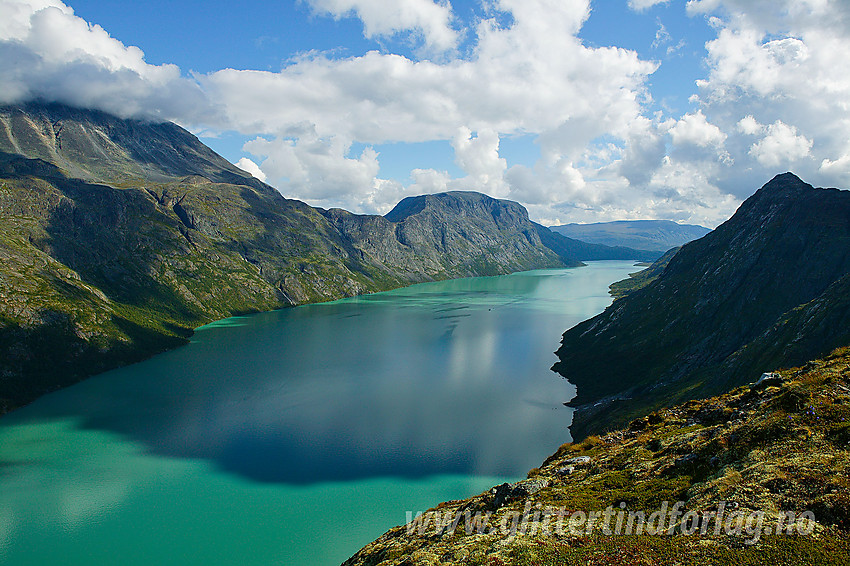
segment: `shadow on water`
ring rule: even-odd
[[[451,473],[487,476],[521,476],[569,438],[570,411],[561,404],[573,396],[572,386],[549,371],[561,331],[607,306],[606,284],[617,277],[609,271],[596,275],[589,269],[585,272],[559,271],[428,284],[386,293],[246,317],[234,324],[215,324],[198,330],[190,345],[135,365],[106,373],[48,397],[4,419],[3,426],[70,417],[79,428],[116,432],[154,455],[209,461],[219,469],[253,481],[298,484],[391,476],[412,478]],[[633,268],[626,261],[617,273]]]

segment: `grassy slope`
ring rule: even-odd
[[[817,523],[811,536],[764,535],[753,545],[751,535],[715,535],[710,522],[707,534],[665,536],[635,535],[606,536],[597,529],[591,534],[526,532],[509,539],[499,533],[467,534],[462,520],[456,532],[437,534],[432,527],[421,534],[407,534],[405,527],[394,528],[347,561],[346,566],[426,564],[511,565],[756,564],[842,565],[850,563],[850,348],[843,348],[823,360],[783,372],[779,384],[743,386],[724,395],[664,409],[632,422],[627,428],[563,446],[528,476],[544,488],[498,502],[492,491],[464,500],[447,502],[436,508],[440,512],[493,512],[489,524],[496,525],[509,514],[550,507],[592,511],[625,503],[628,510],[651,512],[660,508],[663,502],[685,501],[684,511],[706,512],[717,509],[721,501],[745,513],[764,511],[764,525],[775,525],[776,518],[787,512],[813,511]],[[589,463],[575,465],[573,474],[560,473],[577,455],[590,457]]]

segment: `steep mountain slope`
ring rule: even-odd
[[[570,224],[551,227],[551,230],[562,235],[587,242],[612,246],[624,246],[632,248],[645,250],[664,251],[700,238],[711,231],[707,228],[695,225],[679,224],[675,222],[663,220],[639,220],[635,221],[620,221],[585,224]]]
[[[109,182],[119,187],[122,182],[167,182],[191,175],[201,176],[213,182],[226,182],[257,187],[261,184],[247,173],[237,168],[183,129],[173,123],[152,123],[139,120],[124,120],[100,111],[78,109],[56,104],[31,103],[20,106],[0,108],[0,152],[48,162],[62,170],[67,176],[88,181]]]
[[[579,264],[580,257],[562,258],[543,244],[523,206],[474,193],[436,195],[410,200],[387,218],[321,210],[288,198],[227,162],[179,126],[120,119],[100,112],[36,103],[0,109],[0,413],[81,378],[184,343],[196,326],[227,316],[337,298],[431,280]]]
[[[469,499],[444,502],[405,525],[393,528],[345,562],[345,566],[398,566],[415,564],[611,566],[697,564],[728,565],[795,564],[840,566],[850,562],[850,354],[846,347],[823,359],[713,398],[685,403],[638,418],[620,430],[564,445],[522,481],[499,486]]]
[[[629,278],[614,283],[609,286],[611,295],[615,298],[620,298],[636,290],[644,287],[656,279],[664,270],[671,260],[678,252],[681,247],[675,247],[670,249],[654,262],[643,270],[629,274]]]
[[[576,437],[622,421],[640,412],[675,401],[718,393],[754,378],[764,371],[820,356],[845,340],[846,328],[832,325],[847,319],[847,302],[843,295],[850,266],[850,192],[828,189],[815,189],[789,173],[777,176],[743,204],[733,217],[712,233],[682,247],[655,281],[615,302],[607,311],[565,332],[555,370],[577,385],[578,395],[570,404],[583,408],[576,413],[573,430]]]

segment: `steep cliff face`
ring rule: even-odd
[[[847,318],[847,301],[842,299],[843,277],[850,272],[850,192],[828,189],[814,189],[790,173],[777,176],[743,204],[734,216],[710,234],[682,247],[655,281],[615,302],[608,310],[566,332],[555,369],[578,386],[578,397],[571,403],[576,406],[611,401],[577,413],[573,431],[579,436],[649,408],[678,400],[722,392],[775,367],[797,363],[823,354],[842,342],[848,331],[832,324]]]
[[[194,327],[229,315],[339,298],[430,280],[579,264],[578,258],[564,259],[542,244],[522,205],[474,193],[435,194],[406,201],[387,217],[356,215],[339,210],[320,210],[281,196],[277,191],[224,160],[179,126],[120,119],[103,113],[54,105],[33,104],[0,108],[0,413],[93,373],[136,360],[185,342]]]

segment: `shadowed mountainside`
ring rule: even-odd
[[[742,204],[734,216],[707,236],[683,246],[656,279],[618,300],[603,313],[565,332],[558,356],[560,360],[553,368],[577,386],[578,396],[570,403],[577,408],[572,431],[576,438],[628,421],[639,413],[678,401],[724,392],[775,368],[792,366],[824,354],[848,341],[848,303],[845,294],[850,263],[850,192],[833,189],[815,189],[788,172],[773,179]]]
[[[629,274],[629,278],[614,283],[609,286],[610,292],[615,299],[620,298],[636,290],[644,287],[656,279],[663,271],[669,263],[672,258],[678,253],[681,247],[672,248],[643,270]]]

